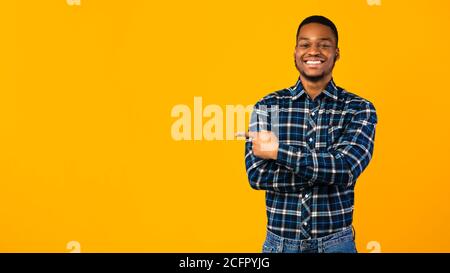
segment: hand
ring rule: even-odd
[[[246,138],[250,138],[252,142],[252,146],[253,154],[258,157],[264,159],[271,159],[275,160],[277,159],[279,143],[278,144],[278,139],[274,133],[270,131],[262,131],[258,132],[246,132],[245,135]]]

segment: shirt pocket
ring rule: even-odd
[[[343,126],[339,125],[335,125],[337,126],[329,126],[328,129],[328,145],[329,147],[337,142],[342,135],[344,129]]]

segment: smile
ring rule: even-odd
[[[319,65],[323,63],[325,61],[319,60],[308,60],[304,62],[308,65],[314,66],[315,65]]]

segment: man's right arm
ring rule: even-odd
[[[280,192],[301,192],[307,183],[304,178],[295,175],[293,171],[284,166],[277,164],[275,160],[268,160],[259,158],[254,155],[252,149],[252,142],[250,139],[246,139],[245,150],[245,160],[248,179],[252,188],[258,190],[266,190]],[[255,105],[252,113],[249,128],[249,132],[258,132],[264,130],[271,130],[270,117],[267,107],[261,107],[260,103]]]

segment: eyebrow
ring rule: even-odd
[[[317,40],[323,40],[332,41],[332,39],[330,38],[320,38]],[[311,40],[309,38],[303,37],[299,37],[299,40]]]

